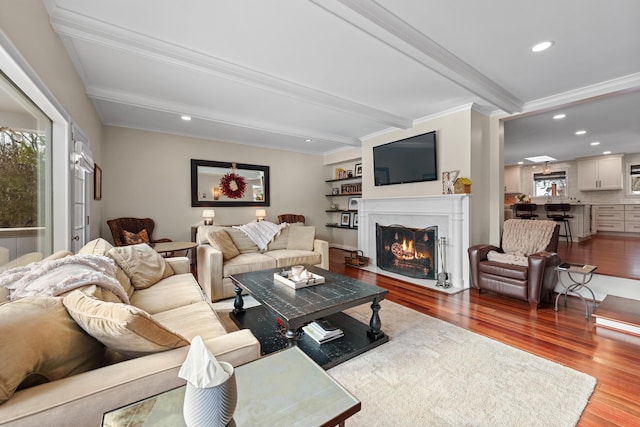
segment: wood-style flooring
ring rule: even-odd
[[[330,249],[330,270],[390,290],[387,299],[469,330],[593,376],[597,379],[597,386],[579,422],[579,426],[640,426],[640,338],[595,327],[593,319],[585,320],[583,301],[570,297],[568,305],[557,312],[550,306],[531,311],[528,303],[489,292],[478,293],[470,290],[453,295],[447,294],[344,265],[345,252],[339,249]],[[633,264],[640,265],[640,240],[614,237],[610,239],[598,236],[587,243],[562,244],[559,251],[564,260],[598,265],[598,273],[640,278]],[[380,313],[384,331],[384,313],[382,309]]]

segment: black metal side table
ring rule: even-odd
[[[555,302],[555,311],[558,311],[558,300],[560,296],[564,296],[564,304],[566,307],[568,294],[572,294],[581,298],[585,305],[585,318],[589,320],[589,307],[586,300],[578,291],[584,288],[588,290],[591,294],[594,306],[594,311],[596,308],[596,301],[594,293],[587,285],[593,277],[593,273],[597,268],[597,266],[571,263],[563,263],[555,268],[558,278],[558,280],[565,289],[563,292],[558,293]],[[569,281],[567,284],[563,280],[563,273]]]

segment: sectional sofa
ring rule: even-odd
[[[106,240],[98,239],[89,243],[76,255],[63,252],[26,267],[34,286],[50,280],[59,286],[77,273],[69,274],[63,268],[70,264],[98,261],[106,268],[96,269],[86,285],[74,287],[57,296],[35,295],[8,301],[9,291],[0,285],[0,359],[0,426],[99,426],[104,413],[185,383],[176,375],[186,356],[191,339],[200,335],[215,357],[236,366],[257,359],[261,354],[259,343],[249,330],[227,333],[210,303],[191,273],[188,258],[163,259],[146,244],[114,248]],[[0,274],[0,284],[24,276],[23,272],[13,269]],[[24,289],[10,284],[14,293]],[[39,276],[35,272],[46,272]]]

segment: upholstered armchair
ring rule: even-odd
[[[107,223],[111,231],[115,246],[125,246],[138,243],[147,243],[170,242],[173,240],[167,238],[155,239],[152,237],[155,226],[154,220],[149,218],[141,218],[123,217],[109,220],[108,219]]]
[[[510,219],[504,222],[501,247],[485,244],[473,246],[468,249],[470,263],[471,287],[480,291],[488,290],[529,302],[532,309],[537,308],[540,303],[549,301],[553,292],[557,279],[555,268],[561,261],[556,252],[558,243],[559,231],[559,225],[553,221]]]

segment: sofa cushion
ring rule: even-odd
[[[276,267],[284,267],[301,264],[310,264],[314,265],[322,263],[322,257],[320,253],[303,250],[286,250],[277,250],[266,252],[265,255],[275,259],[276,261]]]
[[[128,245],[133,245],[143,243],[150,243],[149,235],[146,229],[142,229],[140,232],[136,233],[130,232],[126,230],[123,230],[123,238],[124,242]]]
[[[287,249],[288,240],[290,225],[281,229],[280,233],[276,235],[272,241],[268,244],[267,251]]]
[[[109,256],[108,251],[114,247],[106,240],[101,238],[97,238],[85,244],[78,252],[78,254],[89,255],[102,255]],[[129,297],[131,297],[134,289],[129,278],[116,262],[117,271],[116,272],[116,278],[125,290]]]
[[[240,253],[227,232],[224,230],[220,230],[218,231],[214,231],[207,234],[207,238],[211,246],[216,249],[223,253],[223,261],[227,261],[235,257],[240,254]]]
[[[0,306],[0,398],[0,402],[9,399],[18,387],[24,388],[101,367],[105,347],[83,331],[69,315],[63,305],[62,298],[52,297],[33,296],[24,298]]]
[[[168,328],[178,332],[190,341],[196,336],[200,336],[204,340],[227,334],[227,332],[217,315],[210,305],[206,301],[201,301],[197,303],[180,307],[154,314],[153,318]]]
[[[228,277],[233,274],[243,273],[261,270],[265,269],[276,268],[276,259],[260,253],[243,253],[238,256],[224,263],[223,272],[223,277]]]
[[[111,349],[129,356],[137,356],[185,346],[190,344],[185,338],[161,325],[142,309],[127,304],[104,302],[90,297],[79,291],[74,291],[65,297],[63,301],[70,315],[86,332]]]
[[[255,242],[250,239],[247,234],[241,230],[230,227],[223,228],[232,239],[236,247],[242,254],[247,253],[258,252],[260,251],[258,247]]]
[[[131,305],[138,307],[153,315],[160,312],[206,300],[200,287],[191,273],[185,273],[171,276],[160,281],[150,288],[135,291],[131,298]]]
[[[173,270],[165,261],[163,257],[147,244],[138,244],[129,246],[113,247],[108,251],[108,255],[118,264],[131,280],[131,282],[135,289],[144,289],[153,285],[163,278],[167,277],[173,274]]]
[[[287,249],[302,250],[312,251],[314,246],[315,232],[315,226],[293,226],[289,228],[289,234],[288,238]]]

